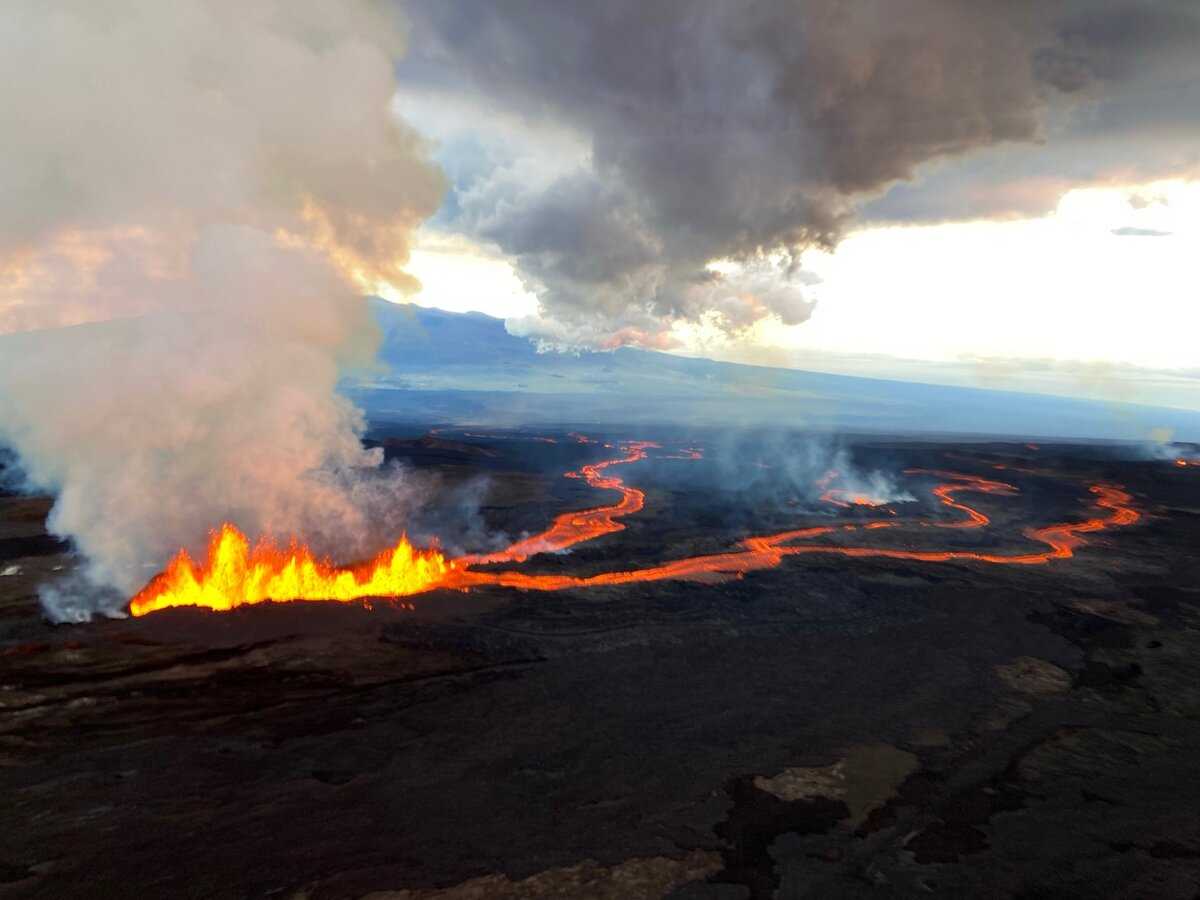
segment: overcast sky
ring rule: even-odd
[[[1126,0],[1122,2],[941,0],[694,3],[424,2],[409,3],[410,48],[399,64],[395,110],[427,137],[450,182],[445,202],[421,233],[410,269],[424,284],[416,302],[505,317],[512,331],[558,347],[636,345],[770,364],[1090,394],[1200,408],[1200,291],[1192,274],[1200,224],[1200,5],[1186,0]]]

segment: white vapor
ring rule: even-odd
[[[362,416],[334,391],[341,369],[370,362],[377,337],[361,289],[383,280],[403,287],[411,233],[439,204],[443,184],[420,139],[389,110],[402,35],[388,10],[367,2],[179,0],[83,0],[50,4],[30,1],[5,10],[9,25],[0,35],[0,115],[11,124],[0,157],[0,331],[0,348],[0,443],[13,447],[31,484],[58,494],[49,525],[83,551],[90,590],[56,598],[49,614],[64,619],[111,611],[180,545],[201,552],[209,529],[227,519],[252,535],[301,536],[324,552],[363,553],[395,535],[418,489],[361,446]]]

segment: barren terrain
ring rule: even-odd
[[[633,438],[658,441],[662,452],[622,467],[619,477],[645,494],[643,507],[617,530],[558,553],[478,567],[539,575],[620,573],[733,550],[749,536],[820,526],[845,531],[813,539],[830,545],[1004,557],[1046,550],[1027,531],[1098,515],[1090,484],[1120,485],[1138,521],[1085,535],[1072,556],[1034,565],[803,552],[751,572],[540,591],[488,586],[416,594],[406,604],[270,603],[223,613],[180,607],[133,618],[52,627],[39,614],[36,585],[75,564],[66,548],[43,532],[48,499],[0,495],[0,897],[480,897],[856,897],[860,896],[1193,897],[1200,888],[1200,590],[1200,468],[1129,459],[1104,447],[862,440],[853,447],[858,466],[892,472],[916,500],[894,505],[896,526],[867,529],[884,512],[809,501],[769,472],[779,459],[721,451],[721,436],[644,432],[542,442],[520,433],[440,434],[418,441],[377,433],[390,455],[441,471],[447,485],[485,474],[490,485],[481,513],[489,529],[515,538],[547,528],[557,514],[613,501],[614,495],[562,472],[608,458]],[[929,492],[936,482],[909,469],[1004,480],[1014,492],[956,496],[989,520],[986,528],[932,528],[964,520]],[[677,448],[703,446],[703,459],[674,458]]]

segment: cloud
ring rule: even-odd
[[[1140,210],[1156,206],[1169,206],[1168,198],[1162,193],[1135,192],[1130,193],[1127,199],[1131,208],[1135,210]]]
[[[949,0],[803,0],[753,0],[743,4],[645,3],[565,4],[545,0],[412,4],[415,51],[400,69],[414,94],[463,97],[525,124],[526,138],[487,133],[486,125],[460,130],[444,152],[471,171],[439,223],[493,242],[513,259],[542,304],[540,317],[526,326],[600,346],[629,333],[657,342],[678,323],[710,322],[736,334],[746,316],[728,313],[728,297],[753,294],[749,284],[698,291],[714,258],[748,262],[757,270],[786,254],[769,295],[754,295],[756,315],[797,321],[808,306],[797,260],[807,247],[834,245],[865,203],[865,221],[922,221],[1030,214],[1046,211],[1073,185],[1143,173],[1177,173],[1196,163],[1197,113],[1188,111],[1199,10],[1180,0],[1116,3]],[[527,147],[541,133],[556,135],[554,152]],[[467,155],[466,132],[492,153]],[[1163,139],[1160,150],[1135,152],[1148,135]]]
[[[1114,236],[1152,237],[1162,237],[1171,236],[1173,232],[1139,227],[1126,226],[1110,230]]]

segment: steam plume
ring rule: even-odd
[[[0,333],[93,322],[61,331],[8,334],[0,351],[0,441],[15,447],[29,481],[58,495],[49,526],[85,553],[90,584],[129,593],[178,546],[201,550],[207,529],[228,518],[250,534],[302,535],[323,550],[363,551],[373,542],[373,526],[394,529],[416,490],[361,445],[362,415],[333,391],[342,367],[370,360],[376,338],[361,289],[383,280],[403,287],[411,231],[439,204],[443,183],[416,134],[388,111],[395,88],[392,63],[404,37],[387,11],[366,2],[180,0],[79,0],[62,3],[19,2],[0,38],[0,117],[10,122],[0,166]],[[75,618],[111,609],[112,601],[76,597],[54,613]]]

